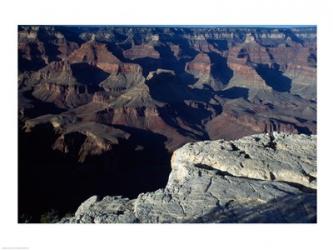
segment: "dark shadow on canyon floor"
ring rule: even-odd
[[[51,114],[58,114],[62,112],[66,111],[66,109],[60,108],[58,107],[53,103],[44,102],[34,97],[31,90],[29,90],[21,93],[25,98],[29,99],[29,100],[31,104],[31,108],[26,108],[24,112],[24,116],[31,118],[34,118],[42,115]],[[20,98],[20,96],[17,97]]]
[[[98,156],[91,156],[83,163],[78,163],[76,155],[78,148],[70,148],[70,154],[64,154],[51,149],[56,137],[51,124],[43,124],[34,128],[31,133],[25,133],[19,129],[19,164],[18,168],[19,174],[18,181],[19,185],[18,210],[19,222],[30,222],[37,223],[41,221],[41,217],[51,211],[56,211],[60,218],[67,213],[73,213],[84,200],[94,195],[101,197],[108,195],[119,195],[130,198],[135,198],[139,193],[153,191],[165,187],[170,171],[170,155],[163,145],[166,137],[146,131],[125,127],[120,128],[132,134],[128,140],[120,141],[119,145],[115,145],[111,151]],[[71,140],[76,140],[75,145],[79,145],[84,139],[80,133],[73,133]]]
[[[18,56],[18,66],[19,72],[30,71],[34,71],[38,70],[42,68],[46,65],[43,59],[42,60],[42,55],[38,50],[37,44],[31,43],[30,45],[29,43],[29,48],[33,57],[31,60],[26,59],[23,54],[19,51]]]
[[[219,80],[224,84],[228,84],[230,80],[233,76],[233,71],[228,67],[226,58],[222,57],[216,53],[212,52],[211,52],[208,54],[210,58],[212,64],[211,73],[214,78]]]
[[[71,68],[73,72],[73,75],[80,83],[88,85],[97,85],[108,77],[110,75],[106,72],[105,72],[97,67],[89,65],[88,63],[74,63],[76,64],[71,64]]]
[[[248,88],[240,87],[233,87],[219,92],[219,94],[220,96],[225,98],[232,99],[242,98],[247,99],[249,94],[249,90]]]
[[[280,92],[289,92],[291,88],[291,79],[283,75],[283,72],[279,69],[278,65],[274,65],[274,63],[271,68],[267,65],[263,64],[259,64],[256,68],[257,73],[265,80],[266,84],[270,86],[274,90]]]

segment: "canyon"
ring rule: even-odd
[[[133,214],[132,203],[144,198],[155,204],[174,192],[179,186],[172,184],[176,173],[188,170],[174,170],[174,157],[185,144],[218,140],[233,141],[253,135],[264,134],[263,141],[269,139],[268,135],[283,135],[291,144],[304,139],[306,145],[310,143],[313,151],[314,136],[317,132],[317,86],[316,81],[317,57],[316,28],[304,26],[278,27],[253,27],[219,26],[213,27],[103,26],[28,26],[22,25],[18,27],[18,129],[19,137],[18,160],[19,205],[18,222],[40,222],[51,213],[57,222],[65,216],[71,222],[82,222],[92,210],[76,211],[82,202],[92,197],[89,202],[99,211],[105,198],[107,208],[122,206],[125,210],[111,210],[129,215],[123,220],[121,216],[95,220],[101,222],[227,222],[231,219],[222,216],[220,209],[212,216],[217,219],[212,220],[192,211],[184,216],[176,215],[172,217],[139,217]],[[251,167],[222,169],[211,163],[187,159],[193,165],[190,172],[198,173],[197,165],[203,165],[202,173],[207,181],[212,174],[211,168],[231,175],[231,182],[223,188],[233,189],[242,180],[253,183],[260,190],[267,186],[273,195],[263,195],[263,202],[251,202],[244,207],[236,202],[235,209],[227,212],[236,214],[234,218],[240,218],[241,212],[256,206],[266,207],[265,202],[273,201],[272,207],[281,205],[274,200],[285,199],[278,189],[295,194],[289,203],[297,205],[304,200],[315,201],[315,154],[307,163],[294,161],[292,166],[311,164],[311,171],[292,172],[291,177],[287,179],[283,168],[268,171],[263,165],[259,172]],[[195,179],[191,173],[188,185],[202,183],[203,179]],[[150,209],[155,213],[161,213],[164,205],[159,204]],[[235,219],[231,222],[255,221],[255,219]],[[312,209],[310,219],[303,218],[305,222],[315,221]],[[217,208],[209,205],[205,213]],[[215,161],[226,164],[224,157]],[[173,207],[174,199],[170,198],[169,205]],[[239,165],[237,157],[231,161]],[[229,182],[221,178],[216,182]],[[142,203],[148,212],[147,203]],[[292,134],[303,134],[300,138]],[[202,158],[210,159],[208,154]]]

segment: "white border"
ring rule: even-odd
[[[9,2],[1,1],[1,37],[0,41],[1,97],[1,126],[0,133],[1,145],[0,190],[1,194],[0,213],[0,247],[28,247],[32,250],[57,249],[116,249],[120,248],[159,249],[210,249],[216,248],[257,249],[317,249],[321,243],[330,246],[329,229],[332,222],[331,195],[333,175],[330,156],[332,127],[332,76],[331,72],[332,58],[332,9],[328,1],[287,0],[263,1],[218,0],[184,1],[179,0],[151,1],[144,0],[92,1],[76,1],[62,0],[54,1],[38,0],[22,1],[13,0]],[[270,25],[279,24],[288,25],[293,24],[318,25],[318,107],[319,189],[318,225],[147,225],[22,225],[16,223],[17,217],[17,128],[17,24],[188,24],[213,24],[250,25],[261,24]]]

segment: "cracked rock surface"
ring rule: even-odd
[[[176,223],[191,223],[197,222],[216,223],[220,222],[231,223],[242,222],[259,223],[303,223],[316,222],[316,136],[297,135],[272,133],[249,136],[235,141],[228,141],[220,140],[189,143],[174,152],[171,162],[172,169],[167,186],[154,192],[140,194],[136,199],[130,200],[126,198],[107,196],[100,200],[95,195],[82,203],[76,212],[74,217],[61,219],[63,223]]]

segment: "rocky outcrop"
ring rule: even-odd
[[[120,60],[111,53],[107,48],[105,44],[100,44],[93,40],[80,45],[82,46],[73,52],[68,58],[68,59],[71,64],[78,63],[86,63],[90,65],[95,66],[108,73],[117,73],[119,68]]]
[[[189,73],[194,76],[197,80],[193,86],[193,88],[202,89],[208,86],[214,90],[218,91],[223,89],[225,87],[224,86],[220,79],[217,79],[213,77],[213,67],[217,68],[216,65],[214,66],[210,56],[206,53],[201,52],[195,56],[195,58],[191,61],[186,63],[185,67],[185,71]],[[220,76],[224,70],[222,66],[221,66],[218,73]]]
[[[315,136],[295,135],[273,133],[270,134],[246,137],[237,141],[232,141],[228,142],[224,141],[200,142],[188,144],[175,152],[172,159],[172,166],[177,166],[173,178],[177,181],[181,181],[186,178],[187,164],[200,165],[208,166],[226,173],[233,176],[242,177],[260,180],[273,180],[297,184],[310,188],[316,189],[316,166],[315,162],[316,154],[316,145]]]
[[[54,61],[56,62],[52,62],[48,65],[42,69],[32,74],[29,80],[26,84],[29,85],[35,85],[39,83],[47,83],[61,85],[78,85],[79,83],[75,77],[73,76],[73,72],[71,66],[68,61]]]
[[[307,66],[297,65],[288,65],[288,66],[285,72],[285,75],[292,79],[293,83],[292,87],[291,88],[291,93],[300,95],[301,96],[307,99],[314,100],[316,99],[317,93],[316,83],[317,79],[316,68]]]
[[[68,126],[61,135],[58,137],[53,146],[53,149],[61,152],[65,154],[70,154],[77,159],[78,162],[84,162],[86,158],[91,156],[100,155],[103,153],[111,151],[113,146],[119,143],[119,139],[127,139],[130,135],[122,130],[113,128],[100,124],[92,122],[88,122],[86,123],[82,123],[78,126]]]
[[[261,89],[271,90],[271,88],[267,85],[265,81],[248,62],[249,62],[250,58],[246,49],[245,45],[248,46],[249,41],[244,44],[240,45],[230,48],[228,55],[228,65],[233,71],[233,76],[230,80],[229,85],[228,83],[228,88],[235,87],[241,87],[248,88],[250,91],[255,93],[257,89]],[[256,55],[255,59],[256,61],[258,55],[251,50],[251,54],[252,58]]]
[[[123,52],[124,57],[133,60],[141,58],[148,58],[159,59],[160,57],[160,53],[154,49],[155,48],[151,45],[144,44],[140,45],[135,45],[131,48]]]
[[[210,59],[208,55],[204,53],[199,53],[192,61],[186,64],[186,71],[190,73],[199,78],[202,77],[209,76],[211,71],[211,63]]]
[[[126,198],[106,196],[102,199],[94,196],[83,202],[76,212],[74,217],[64,218],[61,222],[68,223],[130,223],[141,222],[145,223],[198,222],[271,222],[316,222],[316,136],[296,135],[274,133],[272,134],[260,134],[242,138],[236,141],[205,141],[194,143],[189,143],[174,152],[171,162],[172,171],[167,186],[154,192],[140,194],[136,199],[130,200]]]
[[[133,102],[128,103],[126,106],[120,107],[108,108],[101,111],[97,112],[96,116],[98,121],[105,124],[109,124],[134,128],[142,130],[146,130],[151,131],[159,135],[162,135],[166,137],[165,146],[169,151],[173,150],[187,142],[189,139],[178,131],[177,129],[171,126],[162,118],[162,114],[158,107],[150,104],[149,106],[136,105],[135,101],[136,102],[140,102],[143,100],[135,100],[134,98]]]
[[[73,108],[87,103],[91,100],[92,94],[89,87],[79,82],[74,76],[72,68],[68,61],[53,61],[40,70],[24,76],[21,75],[20,84],[31,91],[33,97],[41,101],[55,104],[55,106],[62,108]]]
[[[296,133],[300,133],[308,131],[316,135],[316,125],[310,118],[313,114],[312,104],[307,107],[305,107],[301,100],[290,103],[289,99],[283,100],[280,99],[278,103],[274,102],[274,97],[270,98],[269,93],[265,92],[259,94],[264,95],[267,101],[261,101],[250,104],[243,100],[231,100],[224,103],[223,112],[206,123],[206,128],[211,139],[216,139],[220,138],[229,139],[236,139],[248,135],[260,133],[267,133],[275,131],[279,132]],[[286,115],[290,110],[297,110],[299,116],[295,118],[291,116],[287,118]]]
[[[274,60],[280,67],[283,71],[285,76],[289,77],[292,80],[291,93],[299,95],[307,99],[316,99],[316,54],[315,50],[317,50],[311,46],[307,47],[301,46],[300,44],[290,41],[289,42],[287,47],[282,45],[268,49],[270,53],[274,59]]]
[[[120,142],[129,138],[130,134],[120,129],[94,122],[88,121],[84,121],[77,123],[73,117],[64,115],[45,115],[34,119],[26,120],[24,127],[24,132],[29,133],[36,132],[41,125],[49,125],[55,137],[55,139],[51,146],[53,150],[63,153],[65,156],[69,155],[78,162],[81,163],[85,162],[87,158],[94,156],[98,156],[104,153],[111,152],[114,145],[118,145]]]
[[[64,108],[72,108],[88,103],[92,99],[92,95],[89,92],[87,86],[69,85],[60,85],[52,83],[42,83],[35,86],[32,95],[36,98],[42,101],[50,103],[54,103],[57,107]]]
[[[68,60],[72,64],[80,64],[85,63],[92,66],[96,67],[109,74],[107,78],[100,82],[99,85],[112,95],[117,96],[125,92],[131,87],[144,81],[144,78],[142,74],[142,68],[140,65],[132,63],[123,63],[115,56],[110,52],[105,44],[97,43],[94,39],[83,44],[79,49],[75,51],[70,55]]]
[[[142,69],[140,65],[131,63],[123,63],[118,65],[118,68],[116,72],[114,72],[107,78],[99,84],[100,86],[104,88],[104,90],[110,93],[111,95],[118,96],[125,92],[130,88],[134,86],[144,82],[144,78],[142,73]]]
[[[175,57],[175,58],[179,59],[179,58],[181,54],[181,49],[179,45],[171,44],[170,47],[170,49]]]
[[[64,35],[60,32],[56,31],[54,27],[46,26],[20,26],[18,33],[19,63],[19,70],[35,71],[54,61],[65,60],[73,51],[79,47],[76,42],[67,40]]]
[[[241,49],[238,53],[237,57],[240,58],[244,58],[248,57],[248,60],[253,63],[260,64],[271,64],[272,62],[271,56],[268,52],[267,48],[259,44],[253,34],[247,32],[246,37],[244,43],[240,45]]]

